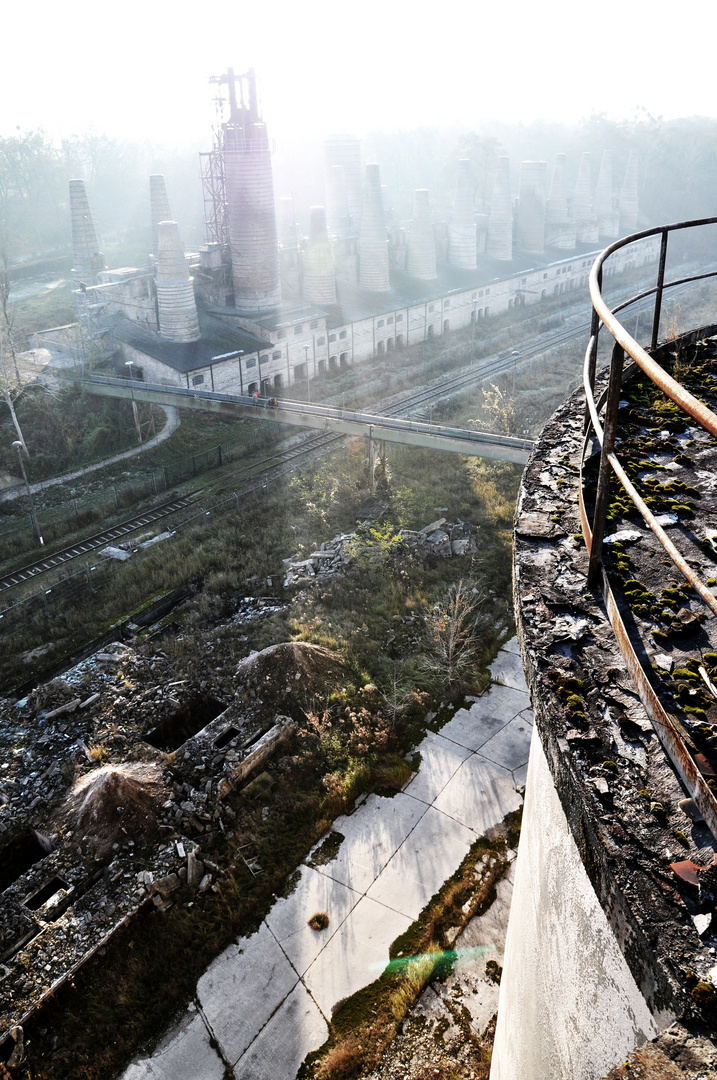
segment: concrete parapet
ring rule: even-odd
[[[408,233],[406,270],[411,276],[424,280],[432,280],[436,278],[436,249],[428,189],[416,189],[414,200],[413,215]]]
[[[650,807],[677,807],[684,793],[627,672],[600,594],[586,589],[587,555],[579,539],[578,483],[583,442],[583,389],[564,403],[544,428],[523,476],[517,504],[514,553],[514,600],[522,657],[535,716],[523,822],[501,987],[491,1080],[600,1080],[647,1039],[656,1039],[678,1019],[692,1036],[704,1032],[703,1020],[697,1017],[690,979],[708,979],[715,963],[691,910],[680,895],[669,867],[671,859],[686,859],[671,822],[653,814]],[[704,826],[693,842],[714,847]],[[692,1077],[712,1075],[687,1068],[673,1075]],[[596,393],[606,386],[603,372]]]
[[[156,283],[160,335],[168,340],[178,342],[190,342],[199,340],[200,335],[197,311],[193,287],[189,274],[176,222],[166,221],[158,223],[158,251]]]

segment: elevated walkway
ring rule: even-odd
[[[86,392],[106,396],[181,408],[200,410],[300,427],[306,427],[339,434],[365,436],[374,441],[394,442],[472,456],[525,464],[533,445],[530,440],[416,421],[282,399],[275,408],[269,405],[270,399],[255,399],[248,395],[234,395],[147,383],[140,381],[91,375],[83,378],[80,385]]]

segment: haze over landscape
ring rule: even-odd
[[[3,17],[6,46],[0,71],[1,134],[38,126],[59,137],[92,130],[123,138],[150,138],[184,147],[203,140],[214,113],[206,80],[232,63],[237,71],[253,65],[260,75],[265,115],[277,140],[321,136],[340,129],[362,136],[371,130],[439,126],[479,126],[486,122],[528,123],[536,119],[574,123],[594,113],[630,121],[640,108],[655,116],[715,115],[713,79],[709,63],[689,63],[716,23],[714,5],[705,0],[693,0],[666,23],[647,4],[613,0],[594,6],[559,0],[548,7],[521,2],[510,6],[460,3],[434,12],[406,2],[384,4],[371,0],[360,4],[313,2],[239,5],[223,1],[202,9],[132,0],[107,10],[82,0],[70,9],[45,1],[29,6],[14,5]]]

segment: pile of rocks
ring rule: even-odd
[[[472,554],[477,550],[475,528],[468,522],[449,523],[442,517],[418,531],[403,529],[399,531],[400,543],[396,545],[395,554],[397,558],[411,557],[424,561],[431,557],[447,558]],[[306,583],[325,576],[340,573],[355,557],[362,540],[357,533],[338,535],[305,558],[295,557],[283,560],[287,568],[283,587]]]
[[[234,832],[237,815],[227,796],[238,787],[244,788],[295,729],[291,718],[266,707],[223,652],[219,636],[214,635],[209,655],[215,663],[211,689],[228,702],[206,697],[206,683],[157,650],[145,653],[115,641],[62,676],[38,687],[20,701],[0,700],[0,983],[5,1007],[0,1022],[0,1045],[14,1024],[22,1024],[33,1010],[143,906],[153,905],[161,912],[215,888],[222,871],[209,857],[218,838]],[[178,749],[146,741],[163,724],[171,730],[174,719],[180,724]],[[249,852],[240,855],[253,875],[261,871]],[[199,732],[186,718],[196,707]],[[249,666],[262,667],[261,652]]]

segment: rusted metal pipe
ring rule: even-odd
[[[592,543],[588,574],[588,588],[592,589],[598,584],[602,557],[602,547],[609,496],[610,479],[612,468],[610,460],[616,438],[624,361],[624,351],[620,345],[616,343],[613,348],[612,360],[606,406],[605,425],[603,435],[592,531]]]
[[[664,285],[664,279],[668,240],[668,233],[665,229],[662,233],[661,242],[656,289],[651,342],[651,349],[655,349],[658,341]]]

